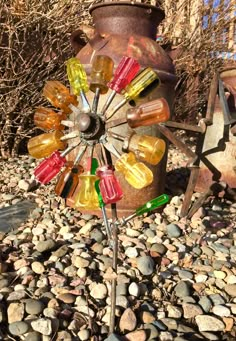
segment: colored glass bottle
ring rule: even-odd
[[[62,130],[65,128],[64,127],[61,123],[61,121],[66,119],[66,114],[60,112],[58,113],[50,109],[42,107],[40,107],[36,109],[34,116],[34,122],[37,127],[47,130],[52,130],[50,129],[57,130]]]
[[[128,109],[127,112],[127,122],[130,127],[134,129],[135,128],[143,126],[149,126],[155,124],[156,124],[167,121],[170,117],[170,109],[166,99],[162,98],[139,105],[138,107]]]
[[[131,152],[130,152],[126,154],[122,154],[118,160],[116,160],[115,167],[116,170],[120,172],[124,175],[127,182],[133,187],[137,189],[140,189],[145,187],[151,184],[153,180],[153,174],[152,172],[147,166],[140,162],[137,162],[135,155]]]
[[[56,130],[56,131],[39,135],[32,138],[28,141],[28,148],[29,154],[35,158],[39,158],[38,159],[42,158],[47,157],[57,150],[64,150],[66,146],[65,142],[61,141],[62,136],[63,138],[63,133],[59,131]]]
[[[122,199],[123,195],[123,192],[119,183],[114,173],[114,168],[110,165],[105,165],[99,168],[98,168],[96,173],[97,175],[100,179],[99,186],[102,197],[105,204],[110,204],[115,203]]]
[[[75,95],[70,94],[69,90],[60,82],[58,81],[47,81],[43,89],[43,94],[51,104],[57,108],[59,108],[63,111],[68,114],[71,113],[70,104],[77,106],[78,103]]]

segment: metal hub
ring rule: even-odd
[[[92,114],[88,114],[82,113],[84,114],[81,114],[78,120],[78,127],[81,134],[80,134],[82,139],[87,140],[98,140],[105,132],[105,125],[104,123],[98,115]]]

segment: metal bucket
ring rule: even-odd
[[[157,73],[161,81],[161,86],[152,91],[149,95],[137,101],[136,105],[155,99],[162,97],[166,99],[171,109],[172,108],[174,97],[174,88],[176,81],[174,66],[171,59],[165,51],[155,41],[157,27],[164,17],[164,12],[157,7],[141,3],[119,2],[106,2],[92,6],[90,11],[95,25],[95,34],[82,49],[79,43],[80,38],[75,32],[72,36],[72,44],[75,48],[80,49],[77,56],[84,66],[88,76],[90,75],[92,59],[97,55],[106,55],[112,58],[116,67],[123,56],[127,56],[135,58],[140,63],[142,68],[149,66],[153,68]],[[124,197],[117,205],[118,209],[123,215],[132,212],[138,206],[159,195],[164,192],[166,170],[167,150],[166,154],[158,166],[147,166],[154,172],[154,180],[152,184],[142,190],[136,190],[132,187],[117,173],[118,177],[124,192]],[[149,135],[158,136],[158,132],[155,126],[151,126],[135,130],[139,133]],[[123,125],[114,129],[115,132],[124,136],[129,130],[128,125]],[[114,119],[125,117],[125,112],[131,106],[128,104],[114,115]],[[100,97],[100,101],[98,111],[101,109],[109,93]],[[117,95],[114,100],[111,107],[113,107],[123,99],[123,96]],[[91,91],[87,95],[91,104],[94,95]],[[120,142],[114,140],[114,145],[120,150]],[[76,151],[73,156],[75,158]]]

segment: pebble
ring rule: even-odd
[[[34,273],[39,274],[40,274],[44,273],[45,269],[44,265],[41,263],[36,261],[32,263],[31,266],[31,267],[34,272]]]
[[[205,313],[207,313],[211,310],[212,306],[212,301],[206,296],[202,296],[199,301],[200,302],[198,302],[200,306],[201,306]]]
[[[9,324],[9,331],[12,335],[17,336],[22,335],[28,332],[29,328],[29,324],[23,321],[18,321],[20,322],[14,322]]]
[[[135,258],[139,255],[138,254],[137,248],[133,247],[128,247],[125,251],[125,255],[130,258]]]
[[[76,298],[75,296],[69,293],[63,293],[59,295],[58,295],[57,299],[60,301],[61,301],[67,304],[71,304],[75,302]]]
[[[222,321],[217,318],[213,316],[207,315],[200,315],[195,317],[196,322],[200,332],[203,331],[203,332],[206,331],[212,332],[213,331],[223,331],[225,327],[225,325]]]
[[[190,296],[191,290],[190,283],[186,281],[180,281],[175,287],[174,292],[175,290],[175,295],[180,298],[182,297],[189,296]]]
[[[190,318],[194,318],[195,316],[203,314],[203,311],[200,306],[199,306],[195,304],[187,303],[185,303],[182,305],[184,313],[184,318],[188,319]]]
[[[41,334],[37,332],[29,332],[26,337],[25,340],[26,341],[41,341],[42,339]]]
[[[143,330],[136,330],[138,331],[131,332],[125,335],[125,340],[130,341],[145,341],[146,339],[146,332]]]
[[[170,318],[174,318],[178,319],[182,317],[182,309],[179,307],[171,305],[168,305],[167,307],[168,317]]]
[[[25,311],[29,314],[33,315],[37,315],[41,313],[45,307],[42,301],[33,299],[27,299],[25,302]]]
[[[86,341],[90,339],[90,331],[87,329],[82,329],[84,330],[80,330],[77,335],[78,335],[79,339],[82,341]]]
[[[44,241],[39,241],[36,246],[36,250],[39,252],[43,252],[50,251],[53,249],[54,249],[55,245],[56,245],[55,241],[51,239],[48,239]]]
[[[102,284],[103,283],[99,283],[95,285],[90,292],[90,296],[96,299],[104,299],[107,295],[107,289],[106,285]]]
[[[154,245],[153,243],[150,249],[151,252],[155,252],[161,254],[159,255],[164,255],[166,253],[167,249],[165,245],[159,243],[155,243]]]
[[[137,323],[137,319],[132,309],[131,308],[127,308],[123,313],[120,319],[119,326],[119,327],[122,332],[126,332],[133,331],[136,327]]]
[[[154,263],[153,259],[149,256],[142,256],[137,259],[137,266],[139,271],[144,275],[151,275],[153,273],[154,269]]]
[[[166,226],[166,230],[169,237],[172,238],[177,238],[181,236],[182,232],[178,225],[174,224],[170,224]]]
[[[230,316],[231,312],[230,309],[225,306],[221,305],[217,305],[213,307],[212,312],[216,315],[221,317],[225,316],[223,317],[227,317]]]
[[[18,321],[22,321],[24,316],[24,304],[20,302],[16,302],[14,303],[10,303],[7,310],[8,322],[10,324]]]
[[[50,319],[46,318],[41,318],[31,322],[31,325],[34,331],[38,332],[44,335],[51,335],[52,331],[52,321]]]
[[[128,290],[130,295],[137,297],[139,297],[141,292],[140,286],[135,282],[132,282],[129,286]]]
[[[227,294],[232,297],[236,297],[236,284],[227,284],[224,289]]]

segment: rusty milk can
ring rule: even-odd
[[[174,98],[174,88],[176,81],[175,70],[171,59],[155,40],[156,36],[157,27],[164,17],[164,12],[158,7],[140,3],[122,2],[105,2],[94,5],[90,10],[95,28],[95,34],[84,47],[81,47],[77,55],[84,67],[89,78],[93,58],[97,55],[106,55],[112,58],[116,67],[123,56],[127,56],[135,58],[140,63],[142,68],[149,66],[153,68],[157,73],[161,81],[161,85],[145,97],[136,101],[138,105],[145,102],[162,97],[166,99],[171,109]],[[124,193],[124,197],[117,205],[119,211],[123,214],[129,213],[149,200],[163,193],[165,182],[167,150],[165,156],[157,166],[148,166],[153,172],[154,176],[154,180],[152,184],[142,190],[137,190],[131,187],[122,177],[117,174]],[[135,131],[147,135],[158,136],[158,132],[155,126],[149,126],[151,127],[139,128]],[[129,129],[127,125],[123,125],[112,129],[113,131],[122,135],[126,135]],[[127,104],[114,115],[114,119],[125,117],[126,110],[131,106]],[[124,98],[120,95],[116,95],[111,107],[113,107]],[[100,97],[99,108],[101,109],[109,93]],[[72,44],[76,49],[76,42],[80,39],[76,34],[72,34]],[[92,103],[94,93],[88,91],[87,95],[89,102]],[[114,140],[115,146],[120,150],[119,142]]]

